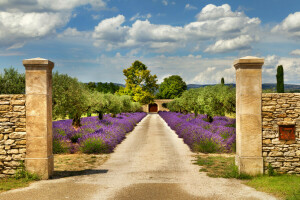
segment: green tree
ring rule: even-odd
[[[187,90],[187,86],[186,84],[180,76],[176,75],[173,75],[169,77],[164,79],[164,81],[160,84],[159,91],[156,95],[156,98],[163,99],[173,99],[177,97],[180,97],[185,90]]]
[[[73,120],[72,125],[76,127],[81,126],[80,119],[81,115],[87,112],[89,108],[88,96],[89,92],[88,88],[86,88],[84,84],[79,82],[77,78],[73,78],[65,74],[60,74],[56,71],[53,75],[53,101],[52,99],[53,107],[53,115],[54,119],[59,117],[64,118],[68,115]]]
[[[87,86],[91,91],[96,90],[96,86],[97,86],[95,82],[91,82],[87,83]]]
[[[221,79],[221,85],[224,85],[225,83],[223,76]]]
[[[283,67],[284,66],[280,65],[277,68],[277,72],[276,76],[277,82],[277,93],[284,93],[284,72]]]
[[[155,97],[154,93],[158,88],[157,81],[157,77],[156,75],[152,75],[150,74],[150,70],[148,70],[146,65],[139,61],[135,61],[129,68],[123,70],[123,72],[126,77],[126,83],[125,88],[121,87],[118,92],[118,94],[123,95],[127,95],[131,96],[134,101],[143,104],[147,104],[153,101]]]
[[[118,85],[111,82],[110,83],[106,83],[98,82],[96,85],[96,90],[99,92],[106,93],[110,93],[114,94],[115,93],[119,90],[120,86],[118,86]]]
[[[0,73],[0,94],[25,94],[25,74],[23,73],[18,73],[18,72],[15,68],[11,67],[9,68],[4,68],[4,74]]]

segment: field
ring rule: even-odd
[[[120,143],[125,137],[126,133],[131,131],[137,123],[145,117],[146,113],[120,113],[116,117],[112,117],[109,115],[104,115],[103,119],[99,120],[97,116],[82,118],[81,120],[82,126],[76,129],[72,125],[72,119],[57,121],[53,122],[53,153],[74,153],[78,152],[87,153],[108,153],[112,152],[116,145]]]
[[[214,117],[212,123],[207,122],[207,115],[198,115],[196,118],[194,114],[185,114],[173,112],[159,112],[159,114],[167,123],[184,141],[193,151],[207,153],[222,152],[226,152],[230,153],[235,151],[235,139],[236,135],[235,128],[235,119],[230,118],[223,116],[218,116]]]

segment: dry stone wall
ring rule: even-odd
[[[21,161],[25,159],[26,147],[26,127],[25,104],[25,95],[0,95],[0,177],[10,176],[14,174]]]
[[[262,128],[263,149],[264,171],[267,172],[269,163],[271,164],[274,169],[278,172],[283,173],[293,173],[300,174],[300,93],[263,93],[262,96],[262,122],[263,130]],[[279,140],[279,125],[290,125],[295,126],[295,140]]]

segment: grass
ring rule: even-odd
[[[195,164],[202,166],[199,171],[206,172],[208,176],[213,177],[231,178],[244,179],[248,179],[244,183],[247,185],[252,187],[260,191],[266,192],[271,194],[277,197],[288,200],[300,200],[300,176],[294,175],[280,175],[278,174],[274,176],[263,175],[259,176],[255,176],[255,177],[244,174],[239,174],[237,168],[234,163],[234,156],[228,156],[227,157],[221,156],[215,156],[201,155],[197,157]]]
[[[202,166],[201,170],[199,171],[206,172],[208,176],[213,177],[229,178],[246,179],[251,179],[251,176],[244,174],[239,174],[238,171],[237,167],[235,166],[234,157],[230,156],[231,157],[217,156],[199,156],[195,164]]]
[[[9,178],[4,178],[0,179],[0,192],[4,192],[9,190],[19,188],[28,186],[30,183],[35,181],[40,180],[39,176],[35,174],[30,173],[25,170],[25,167],[23,162],[21,162],[19,168],[14,176]]]
[[[33,180],[29,180],[25,178],[20,179],[10,178],[2,178],[4,179],[0,179],[0,192],[4,192],[12,189],[15,189],[29,186],[30,183],[35,181]]]
[[[275,176],[261,176],[255,177],[251,180],[246,183],[246,185],[248,185],[258,190],[269,193],[273,194],[278,197],[284,198],[288,200],[299,200],[300,198],[300,176],[292,175],[277,175]]]

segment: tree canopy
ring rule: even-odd
[[[109,93],[113,94],[120,89],[120,86],[116,84],[111,82],[109,83],[105,82],[105,83],[100,82],[94,83],[96,82],[90,82],[88,83],[87,84],[87,85],[90,90],[95,90],[99,92],[105,93]]]
[[[187,85],[179,75],[173,75],[169,77],[164,79],[164,81],[160,84],[159,91],[156,95],[157,98],[160,99],[173,99],[181,96],[184,91],[187,90]]]
[[[154,93],[158,88],[157,81],[157,77],[156,75],[152,75],[150,74],[150,70],[148,70],[146,65],[141,62],[137,60],[128,68],[123,70],[123,74],[125,75],[126,79],[125,78],[126,81],[125,88],[121,87],[117,94],[123,95],[127,95],[131,96],[134,101],[143,104],[147,104],[153,101],[155,97]]]
[[[8,68],[4,68],[4,74],[0,73],[0,94],[25,94],[25,75],[24,73],[20,73],[15,69],[12,67]]]

